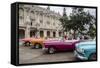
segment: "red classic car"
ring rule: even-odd
[[[43,50],[44,52],[51,53],[51,54],[56,52],[57,51],[67,51],[71,50],[71,51],[75,50],[75,44],[81,41],[77,40],[56,40],[54,41],[44,41],[44,45]]]

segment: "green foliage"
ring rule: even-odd
[[[91,26],[91,22],[94,22],[92,20],[95,18],[88,12],[84,11],[84,8],[78,8],[74,7],[73,9],[72,7],[72,12],[68,18],[68,16],[64,14],[62,18],[60,20],[62,23],[63,29],[64,31],[68,31],[72,29],[75,31],[77,31],[81,33],[82,35],[82,31],[86,30],[84,26],[85,24],[90,25],[90,26],[88,34],[91,35],[89,34],[94,35],[95,35],[94,32],[95,34],[95,29]],[[95,25],[95,22],[94,23]],[[93,24],[92,23],[92,25],[93,25]],[[91,27],[92,27],[92,28],[91,29]]]
[[[96,36],[96,28],[92,26],[94,25],[92,24],[91,23],[89,30],[87,34],[93,38]]]

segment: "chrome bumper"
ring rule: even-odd
[[[49,48],[44,48],[43,46],[42,50],[45,51],[49,50],[47,49]]]
[[[76,52],[78,51],[74,51],[74,56],[79,59],[83,60],[87,60],[88,58],[81,55]]]
[[[25,43],[23,41],[19,41],[19,45],[23,45]]]
[[[44,48],[43,46],[42,50],[44,54],[45,53],[48,51],[48,48]]]

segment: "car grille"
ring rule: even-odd
[[[83,56],[85,55],[77,50],[79,49],[76,49],[76,51],[79,55]]]

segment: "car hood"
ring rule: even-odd
[[[86,42],[81,42],[76,44],[77,49],[78,48],[85,49],[95,49],[96,47],[96,41],[88,41]]]
[[[86,49],[95,49],[96,47],[96,45],[81,45],[77,48]]]

